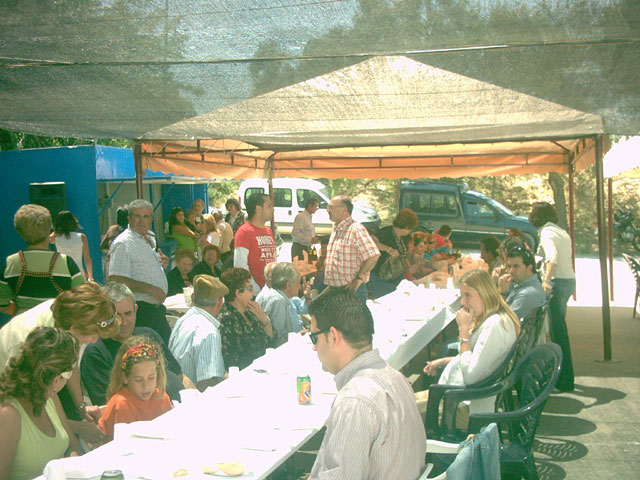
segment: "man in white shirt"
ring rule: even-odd
[[[133,291],[138,309],[135,324],[152,328],[158,332],[164,341],[168,343],[171,330],[166,319],[166,310],[163,305],[168,289],[167,279],[164,270],[168,264],[168,257],[157,248],[155,236],[151,230],[152,220],[152,204],[146,200],[138,199],[131,202],[129,206],[129,227],[111,243],[109,257],[109,275],[108,280],[125,284]]]
[[[338,392],[332,406],[323,441],[310,475],[311,480],[330,478],[345,480],[361,479],[376,480],[401,479],[416,479],[423,470],[426,450],[426,437],[423,422],[419,414],[411,387],[405,377],[386,363],[372,347],[374,328],[372,316],[366,305],[354,292],[344,289],[335,289],[325,292],[310,304],[309,310],[312,317],[310,337],[324,370],[334,374]]]
[[[220,332],[219,331],[220,324],[216,317],[222,308],[223,304],[223,298],[228,292],[228,288],[217,278],[207,275],[197,275],[194,279],[193,306],[176,322],[169,341],[169,348],[186,375],[194,380],[198,389],[203,392],[207,387],[216,385],[224,378],[225,372]]]
[[[318,198],[310,197],[305,200],[305,209],[298,214],[295,219],[292,230],[292,238],[291,257],[293,261],[297,257],[303,259],[303,252],[306,251],[309,255],[311,245],[317,243],[318,239],[315,234],[315,228],[312,222],[312,216],[318,209]]]

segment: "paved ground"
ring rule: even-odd
[[[640,478],[640,317],[632,318],[632,308],[636,287],[634,279],[625,263],[618,259],[614,266],[614,298],[612,302],[611,321],[613,362],[603,362],[603,341],[599,265],[596,258],[578,258],[576,267],[578,283],[576,300],[569,300],[568,323],[573,351],[574,366],[576,374],[576,391],[571,393],[552,395],[548,401],[539,426],[534,447],[536,462],[541,480],[579,479],[584,480],[609,478],[616,479]],[[296,453],[294,467],[298,473],[309,471],[321,439],[319,435],[303,449],[308,453]],[[300,478],[283,471],[274,478]]]

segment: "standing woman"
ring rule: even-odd
[[[561,373],[556,386],[561,391],[568,392],[574,390],[574,374],[571,353],[570,341],[566,321],[567,302],[576,289],[575,275],[571,260],[571,239],[566,231],[557,224],[558,216],[554,207],[548,203],[542,202],[534,205],[529,217],[529,222],[539,230],[539,243],[538,254],[544,258],[542,285],[549,298],[549,330],[551,341],[561,347],[563,355]]]
[[[402,256],[406,259],[407,254],[407,250],[402,238],[410,233],[412,229],[416,227],[418,223],[417,215],[410,209],[406,208],[399,211],[393,221],[392,225],[381,228],[376,234],[372,237],[381,254],[374,268],[372,269],[368,286],[372,297],[377,298],[394,291],[399,282],[404,278],[405,269],[397,272],[396,278],[382,278],[381,270],[386,262],[394,261],[397,257]],[[405,264],[408,269],[408,264],[405,259]]]
[[[93,281],[93,271],[92,262],[89,251],[88,241],[86,235],[78,232],[79,226],[78,220],[73,213],[68,210],[64,210],[59,212],[56,216],[54,224],[54,231],[51,235],[51,243],[55,244],[57,251],[71,257],[76,263],[79,269],[84,272],[84,277],[89,281]],[[83,259],[85,267],[83,270]]]
[[[185,214],[182,208],[178,207],[174,207],[171,211],[169,221],[169,233],[177,242],[177,249],[187,249],[195,254],[197,251],[197,243],[199,236],[199,234],[188,227],[185,222]]]
[[[41,475],[46,464],[51,460],[70,455],[77,455],[81,452],[79,442],[70,429],[56,393],[63,388],[70,377],[78,357],[78,343],[68,331],[50,327],[38,327],[29,334],[18,355],[12,358],[8,367],[0,377],[0,446],[0,479],[8,478],[15,480],[30,479]]]
[[[238,201],[233,198],[229,198],[225,204],[225,208],[227,209],[228,213],[225,217],[225,221],[230,224],[235,234],[239,227],[245,223],[245,218],[240,205]]]

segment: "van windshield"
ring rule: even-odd
[[[509,209],[497,201],[488,197],[487,197],[489,201],[490,204],[499,210],[500,210],[505,214],[509,216],[514,216],[514,213]]]
[[[326,198],[331,199],[331,194],[329,188],[326,185],[319,189],[319,190]]]

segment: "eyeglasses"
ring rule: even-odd
[[[328,332],[330,329],[330,327],[314,332],[310,332],[310,338],[313,345],[316,345],[317,341],[317,337],[321,334]]]
[[[248,291],[252,291],[253,289],[253,287],[251,286],[244,286],[246,287],[238,288],[237,291],[241,292]]]

